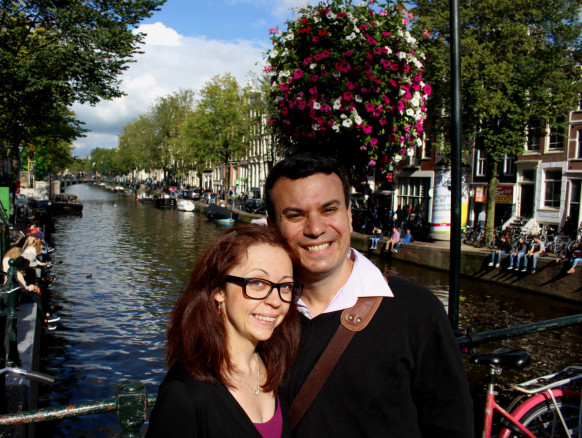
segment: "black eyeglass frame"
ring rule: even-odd
[[[283,302],[290,303],[294,303],[298,301],[303,293],[304,285],[300,283],[296,282],[291,282],[275,283],[265,279],[261,278],[253,277],[247,278],[229,275],[225,275],[225,281],[228,282],[243,283],[243,294],[246,298],[250,299],[259,300],[263,300],[269,297],[275,287],[278,292],[280,298]],[[270,285],[270,290],[264,297],[260,298],[252,297],[247,294],[246,289],[248,282],[253,280],[258,280],[266,283]],[[299,294],[292,300],[287,300],[282,297],[280,286],[291,284],[295,287],[299,286]]]

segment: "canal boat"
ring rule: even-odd
[[[237,221],[239,213],[227,208],[227,207],[216,205],[210,205],[203,210],[207,219],[212,220],[224,224],[233,224]]]
[[[176,208],[177,206],[177,202],[176,198],[164,197],[154,197],[154,206],[158,208]]]
[[[50,214],[55,215],[72,214],[81,215],[83,211],[83,204],[79,200],[77,196],[73,194],[61,193],[52,196],[48,205],[48,210]]]
[[[195,204],[192,200],[186,199],[179,199],[177,202],[177,209],[181,211],[192,212],[196,210],[196,208]]]

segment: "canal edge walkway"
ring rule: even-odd
[[[555,258],[545,256],[538,259],[536,271],[533,275],[528,268],[528,272],[507,271],[509,263],[509,254],[503,255],[500,269],[488,266],[492,251],[488,249],[476,248],[466,245],[461,246],[461,276],[480,280],[495,284],[500,284],[530,293],[540,294],[563,300],[582,303],[582,270],[570,275],[566,273],[570,266],[568,262],[556,263]],[[380,242],[377,249],[373,251],[369,250],[369,236],[360,233],[352,232],[351,246],[364,254],[371,253],[377,256],[389,258],[448,272],[450,268],[450,242],[434,240],[430,242],[414,241],[407,245],[401,245],[397,253],[386,253],[382,251],[386,244],[386,238]],[[265,218],[265,215],[259,215],[237,210],[239,214],[238,221],[242,223],[250,223],[252,219]],[[198,203],[197,210],[203,212],[206,204]]]

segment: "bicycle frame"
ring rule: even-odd
[[[494,411],[498,412],[522,431],[528,438],[537,438],[528,430],[512,415],[504,409],[496,402],[495,397],[496,393],[495,390],[494,375],[499,373],[501,371],[493,367],[490,370],[490,378],[487,387],[485,411],[482,438],[490,438],[492,429]]]

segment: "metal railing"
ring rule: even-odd
[[[0,416],[0,426],[5,426],[35,423],[101,413],[116,411],[119,423],[122,429],[120,437],[125,438],[136,438],[141,437],[139,430],[147,418],[147,409],[153,406],[158,394],[148,396],[144,384],[140,381],[126,380],[117,385],[117,397],[93,401],[83,402],[70,405],[46,408],[17,413],[7,414]],[[457,342],[460,347],[469,347],[528,334],[539,333],[575,325],[582,324],[582,314],[581,314],[519,326],[472,334],[465,333],[457,337]]]

